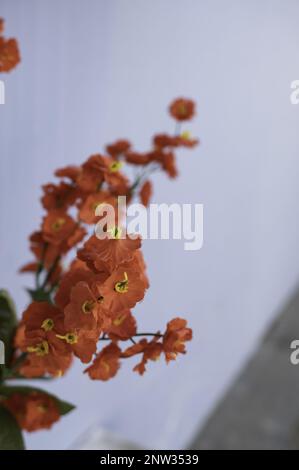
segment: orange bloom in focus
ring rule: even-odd
[[[148,180],[146,181],[145,181],[140,191],[140,195],[139,193],[141,203],[146,207],[149,205],[152,195],[152,183]]]
[[[120,139],[113,143],[106,146],[106,150],[109,155],[114,158],[118,158],[120,156],[124,154],[130,149],[131,145],[129,141],[124,139]]]
[[[191,100],[183,98],[178,98],[172,102],[169,108],[170,115],[175,119],[179,121],[183,121],[191,119],[194,116],[195,112],[195,103]]]
[[[175,318],[168,323],[166,331],[163,340],[163,348],[167,362],[176,359],[177,353],[186,354],[185,346],[185,342],[192,340],[192,330],[186,327],[187,325],[187,321],[183,319],[179,318]]]
[[[35,376],[38,370],[38,375],[43,375],[47,373],[54,376],[63,374],[69,366],[71,362],[71,351],[68,345],[57,337],[65,335],[64,320],[63,313],[56,307],[46,302],[32,302],[23,314],[19,333],[16,338],[17,346],[23,351],[28,353],[27,359],[20,369],[21,374],[28,376]]]
[[[78,329],[91,330],[95,330],[98,325],[98,312],[100,309],[100,300],[98,300],[99,296],[95,294],[89,286],[87,282],[81,281],[71,288],[70,303],[64,308],[65,320],[65,326],[70,331]]]
[[[115,376],[120,366],[120,360],[121,351],[119,347],[114,343],[112,343],[107,346],[99,353],[91,366],[87,368],[84,372],[87,373],[92,380],[101,380],[106,381]]]
[[[142,300],[145,294],[146,285],[141,276],[141,274],[136,265],[131,266],[133,262],[129,261],[119,266],[99,288],[99,295],[103,298],[102,303],[104,309],[112,313],[119,312],[132,308],[136,305],[136,303]]]
[[[115,238],[111,238],[99,239],[94,235],[85,243],[82,249],[78,250],[77,257],[88,264],[88,267],[96,272],[99,272],[107,270],[110,272],[122,263],[133,258],[134,252],[141,247],[141,237],[131,238],[127,235],[126,238],[118,238],[118,234],[120,234],[121,229],[116,229],[118,233]]]
[[[5,400],[4,404],[13,415],[21,428],[29,432],[35,431],[41,429],[48,429],[52,427],[52,425],[60,419],[60,413],[56,401],[47,394],[39,392],[33,392],[29,394],[15,393]]]

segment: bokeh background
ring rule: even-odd
[[[198,115],[187,128],[201,139],[201,146],[193,152],[181,151],[179,159],[180,178],[173,182],[162,175],[155,176],[155,202],[204,203],[204,247],[199,252],[185,252],[181,241],[146,241],[144,246],[151,286],[138,312],[141,329],[163,328],[168,319],[177,315],[185,316],[193,327],[195,339],[188,346],[188,354],[168,366],[162,363],[150,364],[148,372],[142,378],[131,372],[134,362],[124,365],[116,378],[107,383],[89,381],[78,362],[63,379],[45,385],[60,396],[76,404],[78,408],[49,431],[25,436],[28,448],[66,449],[95,423],[146,448],[185,448],[250,356],[269,325],[299,281],[298,220],[299,184],[299,107],[290,104],[290,83],[299,77],[298,30],[299,3],[295,0],[212,0],[208,2],[201,0],[0,0],[0,15],[6,19],[6,35],[18,38],[23,62],[10,74],[1,77],[5,82],[7,104],[0,106],[0,236],[1,258],[0,285],[9,289],[16,301],[20,314],[28,299],[23,289],[31,280],[17,273],[19,266],[30,260],[27,235],[39,226],[42,211],[39,203],[40,185],[51,181],[54,169],[70,163],[79,164],[91,154],[102,150],[105,144],[121,137],[129,137],[139,150],[146,150],[153,132],[174,130],[166,110],[168,103],[177,96],[193,97],[198,104]]]

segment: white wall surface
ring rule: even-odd
[[[156,178],[155,202],[202,202],[205,207],[205,241],[200,252],[184,252],[182,242],[145,242],[145,251],[152,286],[138,312],[142,329],[162,328],[168,319],[177,315],[187,316],[194,330],[194,341],[188,347],[188,354],[166,367],[163,363],[150,364],[148,372],[141,378],[129,370],[135,362],[124,365],[117,378],[107,383],[88,381],[79,362],[65,378],[46,385],[50,390],[75,403],[79,408],[50,430],[25,437],[29,448],[66,448],[91,425],[96,422],[149,448],[180,448],[186,445],[255,347],[261,335],[299,280],[298,240],[299,236],[298,204],[299,196],[299,106],[290,105],[290,81],[299,78],[299,3],[295,0],[150,0],[0,0],[0,15],[6,19],[8,35],[19,38],[23,63],[12,73],[3,77],[6,87],[6,104],[0,107],[0,236],[1,258],[0,285],[9,289],[15,298],[20,312],[28,301],[22,287],[30,281],[17,274],[17,268],[29,259],[27,235],[38,226],[41,215],[39,201],[41,184],[50,181],[55,168],[70,163],[79,163],[117,137],[131,137],[139,149],[146,149],[153,131],[172,131],[172,123],[165,112],[166,105],[178,94],[193,97],[198,103],[198,117],[188,128],[202,139],[201,147],[192,152],[181,152],[179,160],[180,178],[173,183],[162,176]]]

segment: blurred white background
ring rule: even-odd
[[[174,130],[166,111],[167,104],[179,95],[195,98],[198,104],[198,115],[188,128],[201,139],[202,145],[193,152],[181,152],[179,160],[180,178],[172,183],[163,175],[155,178],[155,202],[202,202],[205,208],[204,247],[200,252],[184,252],[183,242],[147,241],[144,246],[152,286],[138,311],[141,329],[163,328],[170,317],[184,315],[193,327],[195,339],[188,346],[188,354],[173,364],[151,363],[143,378],[130,371],[135,362],[124,365],[118,376],[107,383],[88,381],[79,362],[64,379],[42,385],[77,405],[77,410],[63,419],[50,431],[25,436],[28,447],[34,449],[67,448],[91,425],[97,422],[109,430],[149,448],[182,448],[187,444],[251,353],[268,325],[299,281],[298,241],[299,237],[298,203],[299,199],[299,106],[290,105],[290,82],[299,78],[299,3],[295,0],[210,0],[109,0],[0,0],[0,15],[6,19],[6,36],[18,37],[23,61],[15,71],[2,77],[6,87],[6,104],[0,107],[0,148],[1,262],[0,285],[9,289],[16,300],[20,313],[28,301],[23,288],[31,280],[17,274],[19,266],[30,260],[27,237],[39,225],[42,212],[39,202],[40,185],[51,180],[54,168],[80,162],[116,138],[131,138],[139,150],[146,150],[153,132]]]

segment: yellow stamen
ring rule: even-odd
[[[186,140],[190,140],[191,138],[191,134],[190,132],[186,130],[187,131],[182,132],[180,136],[182,139]]]
[[[115,239],[119,239],[121,238],[122,230],[120,227],[114,227],[112,228],[107,231],[111,236],[111,238]]]
[[[117,161],[113,162],[110,166],[110,170],[111,172],[115,172],[119,171],[122,167],[123,166],[123,162]]]
[[[78,336],[74,333],[67,333],[67,334],[63,336],[64,335],[56,335],[57,338],[64,340],[69,344],[76,344],[78,341]]]
[[[46,331],[49,331],[53,329],[54,327],[54,321],[51,318],[45,319],[40,327]]]
[[[43,341],[43,342],[36,345],[37,346],[28,347],[27,350],[30,353],[36,353],[37,356],[44,356],[48,354],[49,352],[49,346],[47,341]]]
[[[82,305],[82,307],[81,308],[84,314],[90,314],[92,311],[94,307],[94,302],[89,300],[86,300]]]
[[[59,231],[66,222],[67,221],[63,218],[58,218],[52,225],[52,229],[55,231]]]
[[[186,107],[185,104],[181,103],[178,107],[179,114],[181,115],[185,115],[186,111]]]
[[[114,290],[119,293],[127,293],[128,291],[128,281],[129,283],[128,277],[126,272],[124,272],[124,278],[123,280],[116,283],[114,289]]]
[[[113,321],[113,324],[118,327],[119,326],[123,323],[127,315],[125,314],[123,315],[121,315]]]

